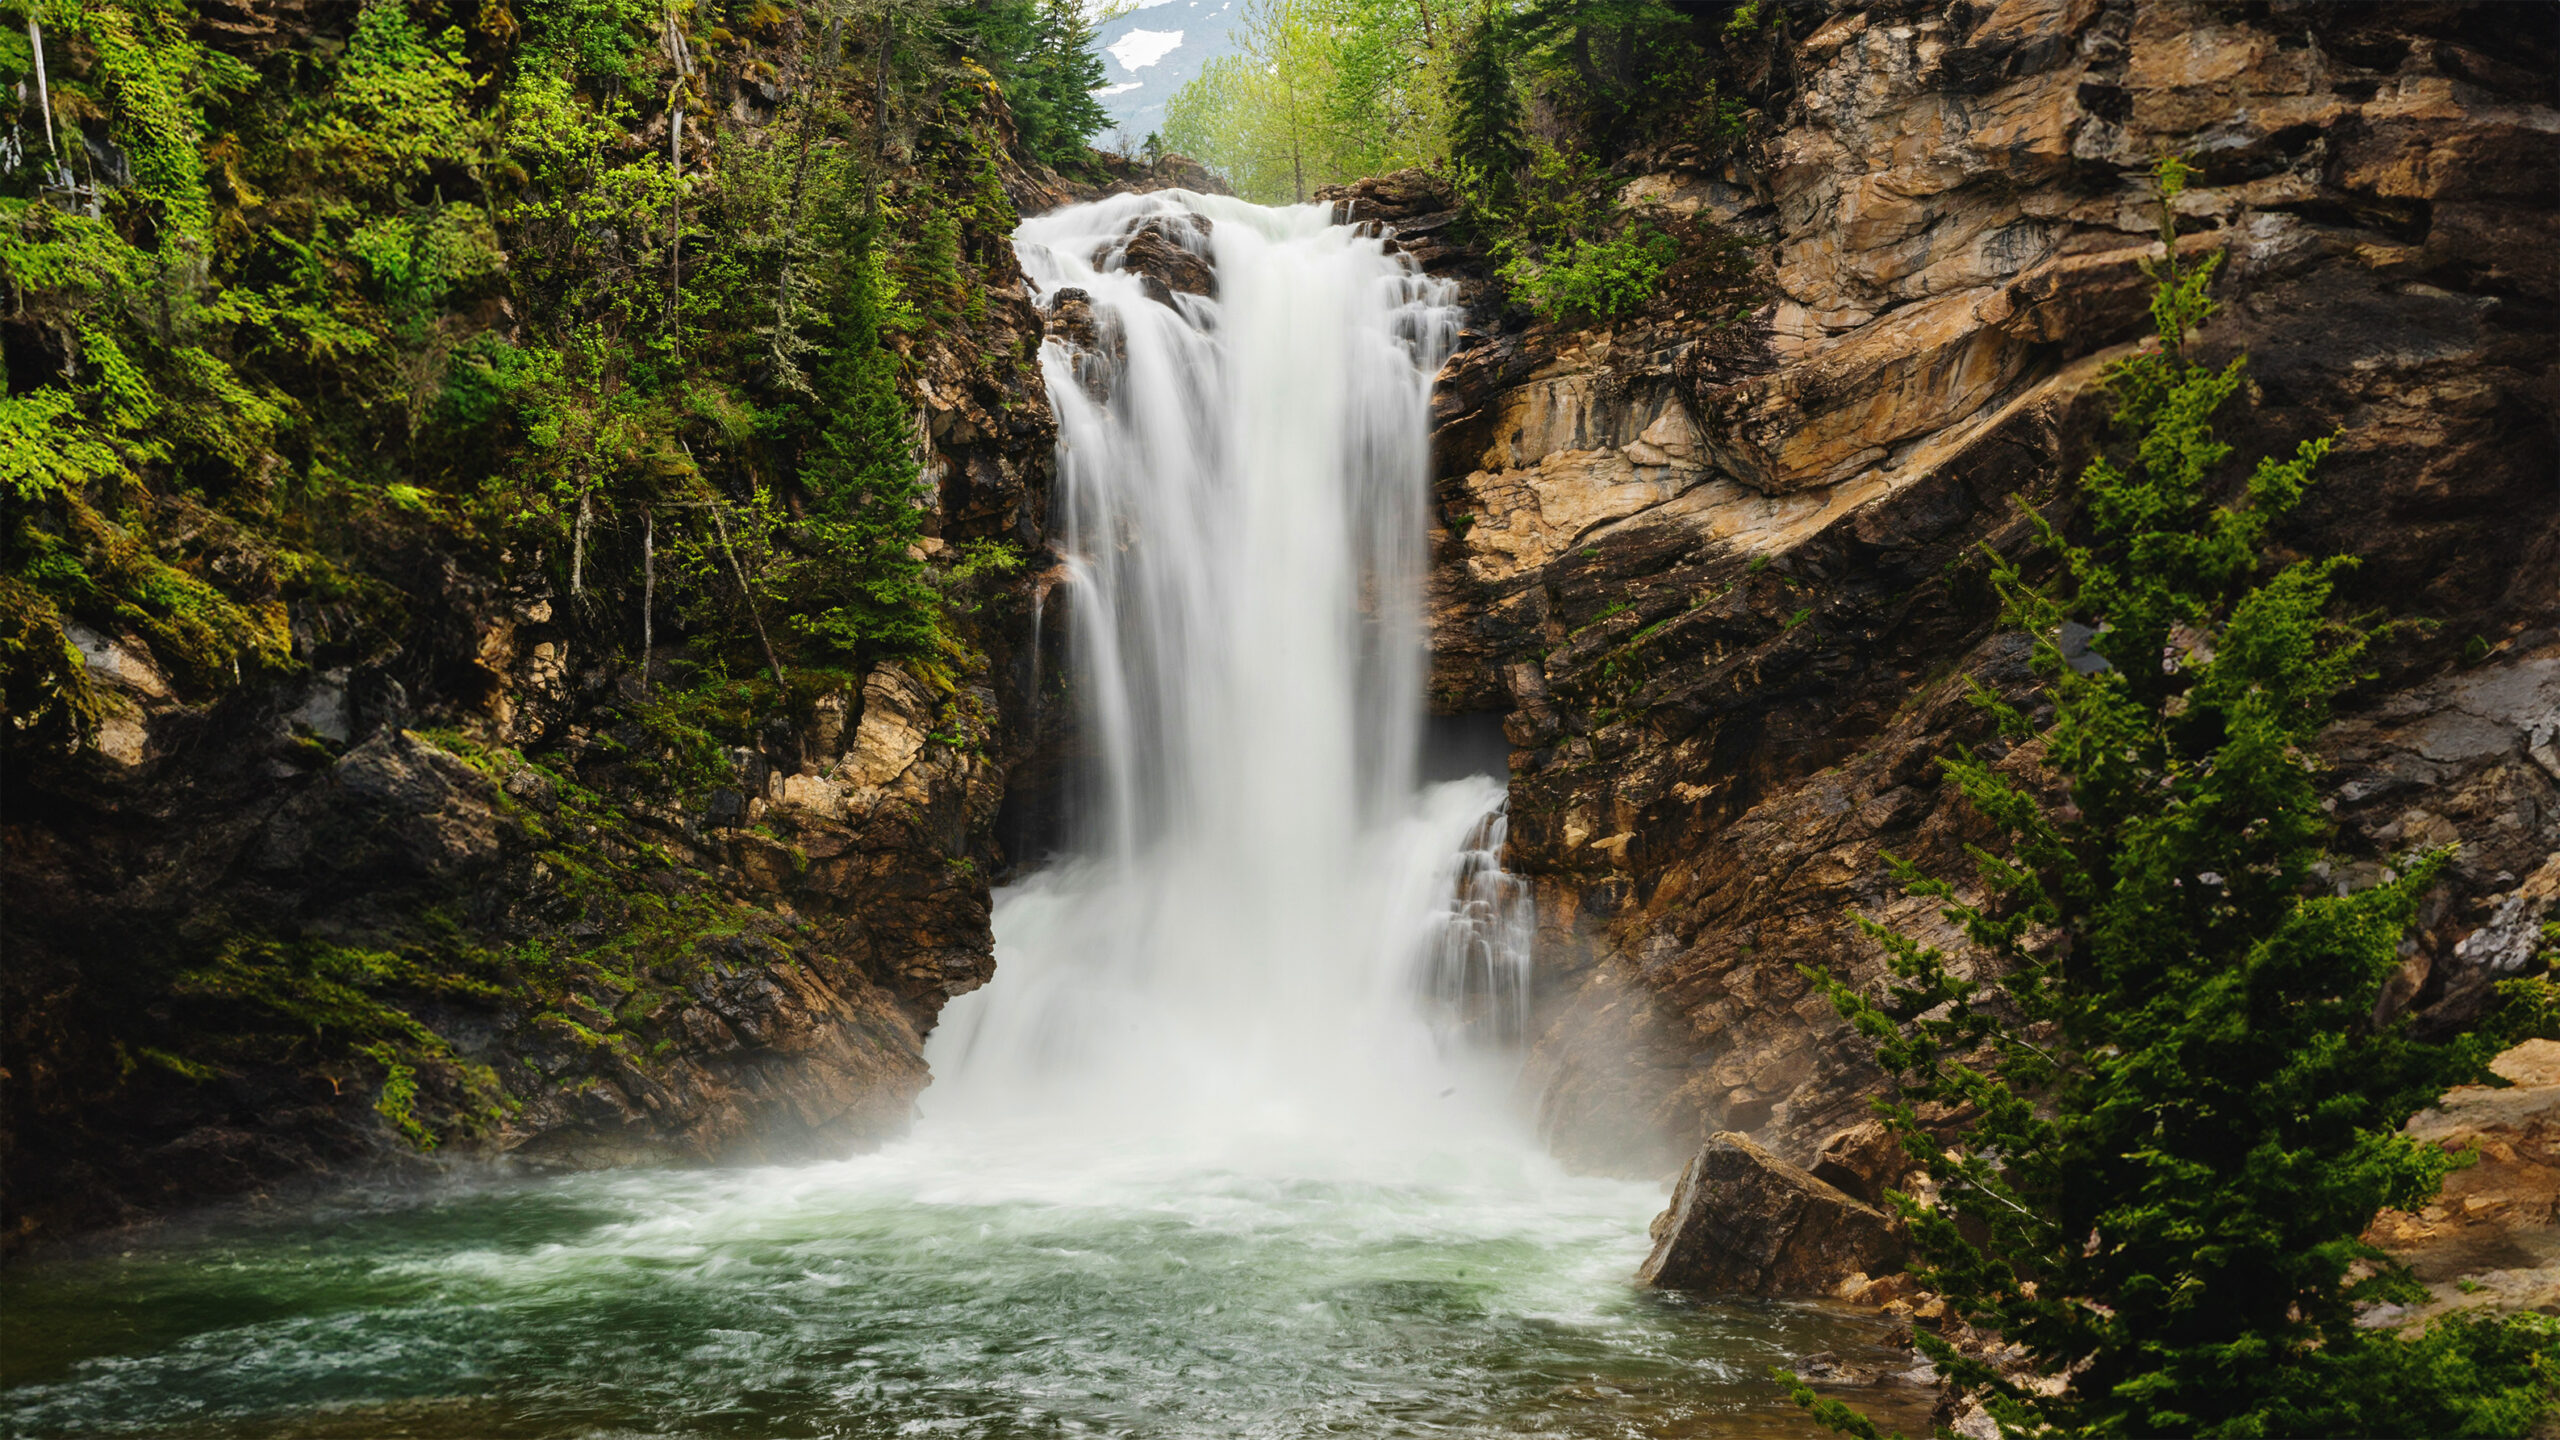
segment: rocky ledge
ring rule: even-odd
[[[1667,1178],[1713,1133],[1742,1133],[1799,1167],[1860,1121],[1879,1077],[1798,966],[1880,975],[1847,919],[1857,909],[1927,933],[1936,918],[1892,885],[1887,852],[1957,875],[1977,823],[1940,782],[1935,757],[1966,743],[2019,767],[1964,697],[1969,681],[2025,694],[2021,642],[1998,631],[1981,548],[2025,549],[2021,501],[2067,522],[2073,477],[2105,431],[2104,365],[2142,335],[2156,216],[2144,174],[2156,154],[2192,155],[2202,171],[2179,205],[2180,247],[2223,257],[2207,354],[2248,353],[2253,388],[2220,428],[2244,457],[2335,434],[2319,483],[2276,540],[2288,554],[2353,553],[2350,601],[2407,619],[2325,746],[2339,822],[2335,881],[2351,885],[2415,843],[2460,843],[2389,1002],[2437,1031],[2462,1026],[2554,907],[2541,876],[2560,844],[2560,752],[2552,748],[2560,589],[2560,443],[2548,420],[2560,398],[2560,123],[2552,35],[2509,6],[2248,8],[2179,0],[2023,0],[1995,6],[1844,4],[1780,37],[1746,88],[1757,112],[1748,140],[1724,156],[1685,148],[1623,176],[1623,203],[1709,226],[1744,248],[1749,272],[1729,285],[1691,289],[1614,329],[1535,325],[1490,303],[1479,256],[1449,237],[1453,198],[1424,176],[1391,177],[1334,196],[1346,219],[1378,225],[1477,301],[1439,397],[1434,704],[1500,715],[1513,745],[1509,865],[1535,884],[1541,924],[1530,1092],[1556,1151],[1580,1166]]]

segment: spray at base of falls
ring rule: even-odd
[[[1511,1112],[1530,920],[1520,882],[1501,873],[1501,781],[1416,782],[1424,400],[1450,325],[1445,292],[1321,215],[1177,195],[1114,199],[1026,224],[1024,261],[1053,301],[1071,283],[1094,297],[1096,350],[1045,355],[1061,414],[1073,688],[1098,751],[1078,852],[1001,896],[996,980],[946,1010],[920,1124],[880,1152],[786,1168],[601,1173],[236,1220],[0,1275],[0,1434],[439,1436],[542,1435],[1312,1437],[1368,1433],[1681,1438],[1802,1427],[1764,1376],[1769,1363],[1858,1345],[1857,1332],[1813,1310],[1703,1305],[1631,1288],[1656,1187],[1566,1174]],[[1143,279],[1090,261],[1151,218],[1215,257],[1219,297],[1146,297]]]
[[[928,1053],[938,1080],[923,1102],[928,1137],[944,1120],[1092,1126],[1112,1134],[1291,1135],[1352,1151],[1478,1131],[1510,1133],[1511,1051],[1524,1031],[1529,930],[1525,889],[1498,870],[1503,782],[1492,777],[1419,785],[1425,659],[1420,620],[1431,381],[1455,336],[1454,290],[1312,206],[1275,210],[1221,197],[1162,191],[1078,206],[1027,222],[1015,237],[1023,268],[1052,308],[1081,292],[1093,318],[1088,348],[1048,343],[1042,361],[1061,432],[1053,513],[1066,557],[1070,691],[1091,754],[1074,854],[998,898],[998,978],[950,1007]],[[1215,296],[1179,292],[1123,263],[1138,235],[1205,260]]]

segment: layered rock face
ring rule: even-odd
[[[2507,1087],[2459,1086],[2405,1127],[2412,1137],[2474,1159],[2448,1176],[2442,1193],[2418,1212],[2383,1211],[2365,1237],[2404,1264],[2432,1292],[2428,1302],[2375,1317],[2386,1323],[2416,1322],[2489,1301],[2504,1309],[2550,1311],[2560,1298],[2560,1127],[2560,1043],[2535,1039],[2501,1056],[2491,1067]]]
[[[2560,396],[2560,59],[2549,28],[2514,6],[2284,8],[2019,0],[1992,6],[1848,5],[1793,21],[1764,57],[1752,138],[1722,161],[1676,150],[1621,199],[1715,222],[1751,246],[1758,292],[1739,320],[1724,294],[1616,331],[1522,327],[1483,306],[1440,396],[1435,704],[1501,714],[1514,747],[1510,865],[1536,883],[1542,927],[1540,1026],[1528,1079],[1556,1150],[1582,1166],[1668,1176],[1715,1130],[1746,1131],[1800,1164],[1860,1116],[1878,1078],[1798,966],[1881,973],[1848,921],[1855,910],[1928,932],[1936,918],[1891,884],[1887,852],[1962,877],[1975,822],[1939,781],[1934,759],[1956,743],[2002,750],[1964,695],[1969,680],[2024,693],[2023,641],[1998,631],[1979,546],[2024,552],[2023,501],[2068,524],[2074,475],[2105,434],[2104,364],[2147,332],[2145,256],[2159,253],[2147,163],[2180,152],[2202,171],[2177,208],[2181,248],[2223,256],[2205,354],[2249,353],[2250,389],[2219,425],[2242,459],[2334,433],[2319,483],[2278,540],[2288,554],[2354,553],[2350,602],[2408,619],[2331,739],[2342,885],[2417,844],[2462,844],[2388,1001],[2440,1029],[2462,1025],[2554,906],[2538,876],[2559,844],[2560,495],[2552,414]],[[1428,184],[1409,180],[1339,197],[1352,216],[1414,231],[1407,246],[1444,269],[1469,267]]]

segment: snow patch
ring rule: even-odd
[[[1182,43],[1184,32],[1180,30],[1164,31],[1133,29],[1107,47],[1125,71],[1134,72],[1158,62]]]

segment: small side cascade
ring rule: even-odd
[[[1454,858],[1448,904],[1426,942],[1418,976],[1425,1003],[1448,1039],[1490,1048],[1512,1048],[1524,1043],[1528,1027],[1532,948],[1535,926],[1534,904],[1527,881],[1504,870],[1500,861],[1508,834],[1507,798],[1482,815]]]

